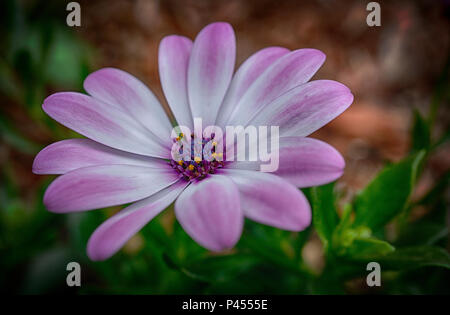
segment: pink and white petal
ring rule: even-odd
[[[236,49],[236,42],[234,32],[231,26],[228,23],[220,22],[211,24],[202,29],[195,39],[189,62],[188,75],[188,92],[191,111],[194,118],[203,118],[203,126],[213,125],[215,121],[219,108],[223,100],[230,83],[234,69]]]
[[[311,224],[311,208],[306,198],[300,190],[288,182],[277,176],[272,174],[253,171],[230,169],[224,169],[224,174],[230,177],[238,187],[241,197],[241,206],[245,216],[254,221],[286,230],[295,231],[299,231],[303,230]]]
[[[173,35],[163,38],[160,44],[158,61],[161,84],[167,101],[177,121],[178,125],[186,126],[193,130],[193,121],[188,99],[187,82],[189,60],[193,44],[191,40],[182,36]]]
[[[170,166],[164,168],[150,168],[138,166],[124,165],[103,165],[90,167],[81,168],[62,175],[53,181],[46,190],[44,197],[44,203],[49,211],[58,213],[75,212],[95,209],[124,204],[145,198],[166,187],[167,187],[180,179]]]
[[[240,204],[239,192],[235,184],[226,176],[214,175],[195,183],[193,183],[180,195],[175,204],[175,213],[178,220],[185,231],[198,243],[202,246],[212,251],[219,251],[233,247],[238,241],[242,233],[244,219]]]
[[[338,82],[329,80],[316,80],[297,87],[287,92],[272,102],[261,111],[255,118],[249,122],[253,125],[261,125],[280,126],[279,132],[280,136],[299,136],[303,137],[308,135],[320,128],[338,116],[350,106],[353,101],[353,96],[350,90],[344,85]]]
[[[84,88],[93,97],[109,104],[115,105],[121,108],[132,117],[139,122],[155,136],[159,138],[163,143],[169,139],[172,127],[170,122],[160,103],[152,92],[139,80],[127,72],[113,68],[104,68],[90,74],[84,81]]]
[[[52,118],[69,128],[95,141],[111,147],[133,153],[157,157],[166,158],[170,157],[170,148],[163,145],[146,129],[129,115],[118,109],[100,100],[94,99],[93,97],[79,93],[70,92],[54,93],[45,99],[43,106],[43,110]]]
[[[289,53],[288,49],[281,47],[269,47],[260,50],[248,58],[239,68],[233,77],[223,102],[221,106],[215,123],[220,126],[224,126],[235,107],[239,101],[249,88],[264,71],[272,64],[281,57]]]
[[[79,168],[100,165],[122,164],[149,167],[155,167],[160,168],[167,164],[164,160],[147,156],[130,153],[111,148],[89,139],[79,138],[81,139],[73,139],[63,140],[52,144],[46,147],[38,153],[34,160],[32,169],[34,174],[64,174],[68,172]]]
[[[300,49],[291,52],[280,58],[264,71],[238,102],[228,122],[231,125],[246,125],[249,120],[260,110],[281,95],[296,86],[307,83],[325,61],[325,54],[318,50],[314,49]]]
[[[116,214],[107,220],[96,229],[89,239],[87,247],[87,253],[90,259],[94,261],[99,261],[107,259],[114,255],[131,237],[137,233],[151,220],[172,203],[182,191],[186,187],[187,183],[183,181],[174,184],[158,192],[151,196],[137,202],[129,206]]]
[[[277,170],[272,173],[279,176],[288,181],[295,186],[300,188],[321,185],[334,181],[343,174],[345,166],[345,161],[339,152],[330,145],[317,139],[300,137],[281,137],[279,145],[279,165]],[[260,171],[260,164],[268,164],[271,162],[264,162],[236,161],[229,167],[241,169]]]

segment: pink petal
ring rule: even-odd
[[[138,166],[124,165],[105,165],[81,168],[62,175],[52,182],[45,193],[44,198],[44,203],[49,211],[59,213],[83,211],[128,203],[147,197],[177,181],[179,176],[168,166],[164,168],[150,168]]]
[[[273,173],[288,181],[297,187],[308,187],[326,184],[335,180],[343,174],[345,165],[345,161],[339,152],[334,148],[326,143],[316,139],[299,137],[281,137],[279,151],[279,165],[278,170]],[[249,162],[236,162],[230,165],[230,167],[242,169],[253,170],[259,171],[261,162]],[[270,162],[264,162],[261,164],[266,164]]]
[[[153,195],[135,203],[129,206],[110,218],[98,227],[91,236],[88,242],[87,249],[88,256],[94,261],[98,261],[107,259],[114,255],[125,243],[151,220],[172,203],[181,192],[187,185],[185,181],[176,183],[169,187]]]
[[[193,123],[191,111],[189,105],[187,87],[187,75],[189,60],[192,48],[192,41],[185,37],[173,35],[162,39],[159,48],[159,69],[161,84],[168,103],[177,121],[178,125],[188,126],[193,131]]]
[[[306,136],[320,128],[338,116],[349,107],[353,100],[353,96],[348,88],[344,85],[338,82],[329,80],[317,80],[297,87],[287,92],[272,102],[259,113],[248,123],[254,125],[261,125],[280,126],[280,136]]]
[[[257,222],[286,230],[295,231],[301,231],[311,224],[311,210],[308,202],[303,193],[288,182],[277,176],[267,173],[252,171],[227,169],[223,172],[231,178],[238,187],[241,197],[241,206],[244,212],[245,216]]]
[[[201,117],[205,126],[214,124],[218,110],[222,102],[231,80],[234,68],[236,46],[234,33],[232,27],[227,23],[220,22],[211,24],[207,26],[200,32],[195,40],[190,57],[188,72],[188,90],[190,107],[194,118]]]
[[[33,164],[33,172],[36,174],[63,174],[76,169],[84,167],[100,165],[120,164],[141,166],[148,167],[162,167],[166,162],[163,160],[141,155],[134,154],[114,149],[98,143],[89,139],[70,139],[57,142],[50,145],[41,150],[35,158]]]
[[[217,119],[216,124],[220,126],[224,126],[236,105],[249,88],[264,71],[272,64],[281,57],[289,53],[288,49],[280,47],[269,47],[260,50],[252,55],[243,63],[235,74],[232,80],[222,105],[221,105]]]
[[[234,246],[239,239],[242,232],[243,224],[243,215],[240,206],[239,193],[235,184],[225,176],[215,175],[192,184],[180,195],[175,204],[175,213],[178,220],[183,228],[197,243],[206,248],[213,251],[220,251]]]
[[[84,88],[93,97],[106,103],[114,105],[121,108],[164,143],[169,140],[172,127],[170,122],[160,103],[151,91],[138,79],[124,71],[113,68],[104,68],[90,74],[84,81]]]
[[[321,51],[313,49],[300,49],[289,53],[280,58],[270,66],[259,77],[243,96],[237,104],[228,122],[231,125],[246,125],[249,120],[262,108],[281,95],[296,86],[306,83],[318,70],[325,60],[325,56]]]
[[[52,118],[69,128],[93,140],[114,148],[134,153],[158,157],[166,158],[170,156],[170,148],[164,146],[146,129],[130,116],[121,110],[102,101],[94,99],[93,97],[79,93],[67,92],[53,94],[46,98],[43,105],[44,111]]]

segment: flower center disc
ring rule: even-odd
[[[196,139],[192,133],[190,137],[190,141],[183,140],[184,135],[181,132],[178,137],[173,141],[181,146],[180,147],[177,152],[184,157],[178,160],[173,159],[169,162],[173,169],[177,171],[184,180],[189,181],[196,179],[203,179],[209,174],[214,174],[218,168],[222,168],[224,165],[225,155],[218,151],[218,143],[211,140],[214,138],[214,134],[209,138]],[[188,147],[188,152],[184,153],[182,143],[184,143],[184,147],[190,145],[190,151]]]

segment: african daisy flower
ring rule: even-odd
[[[342,113],[353,102],[353,96],[348,88],[338,82],[326,80],[309,81],[325,60],[325,55],[316,49],[301,49],[293,51],[280,47],[269,47],[256,52],[244,62],[233,76],[235,60],[235,37],[232,27],[226,23],[214,23],[207,26],[199,33],[194,42],[183,36],[167,36],[161,42],[159,48],[159,74],[165,96],[176,121],[175,125],[183,125],[192,129],[194,117],[201,117],[204,125],[279,126],[279,168],[273,173],[260,172],[255,162],[195,162],[174,161],[171,154],[173,142],[171,122],[153,93],[140,81],[126,72],[111,68],[101,69],[89,75],[83,83],[88,95],[72,92],[55,93],[44,100],[43,109],[53,119],[86,137],[81,139],[68,139],[48,145],[35,158],[32,171],[37,174],[62,174],[48,186],[43,201],[49,211],[59,213],[75,212],[132,203],[99,226],[89,239],[86,252],[92,260],[103,260],[112,256],[139,230],[174,201],[177,219],[185,231],[198,243],[209,250],[218,251],[233,247],[240,238],[245,217],[260,223],[291,231],[301,231],[311,223],[311,210],[306,198],[298,188],[324,184],[334,180],[342,175],[345,164],[341,155],[331,146],[321,141],[306,137]]]

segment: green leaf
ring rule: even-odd
[[[346,255],[352,259],[359,260],[364,260],[371,259],[375,257],[383,256],[394,251],[396,249],[392,245],[385,241],[373,238],[355,238],[352,243],[348,248]]]
[[[355,205],[356,215],[354,225],[359,226],[363,225],[375,230],[382,227],[404,209],[415,184],[417,171],[426,152],[422,150],[416,154],[410,156],[398,163],[388,166],[382,170],[372,182],[358,195],[355,201]]]
[[[448,268],[450,269],[450,254],[445,249],[433,246],[418,246],[416,247],[410,247],[396,250],[396,251],[379,259],[378,261],[381,265],[382,268],[397,269],[409,269],[427,266],[438,266]]]
[[[428,121],[421,115],[416,108],[414,111],[414,119],[411,133],[412,143],[411,148],[411,152],[417,152],[423,149],[429,149],[431,140],[430,133],[430,129]]]
[[[351,244],[351,243],[356,236],[351,236],[348,232],[350,229],[351,224],[352,206],[352,205],[348,203],[344,205],[342,215],[338,224],[334,230],[330,244],[332,244],[332,250],[339,254],[342,253],[342,248]],[[370,237],[370,230],[369,235]]]
[[[373,237],[369,228],[361,226],[355,228],[345,227],[340,224],[333,235],[333,253],[345,258],[353,260],[365,260],[385,255],[391,252],[395,249],[391,244]]]
[[[339,219],[337,213],[335,203],[334,187],[334,183],[329,184],[317,187],[313,187],[311,191],[311,195],[313,212],[313,223],[316,230],[321,240],[324,245],[325,249],[327,249],[332,238],[333,233],[338,224]]]

